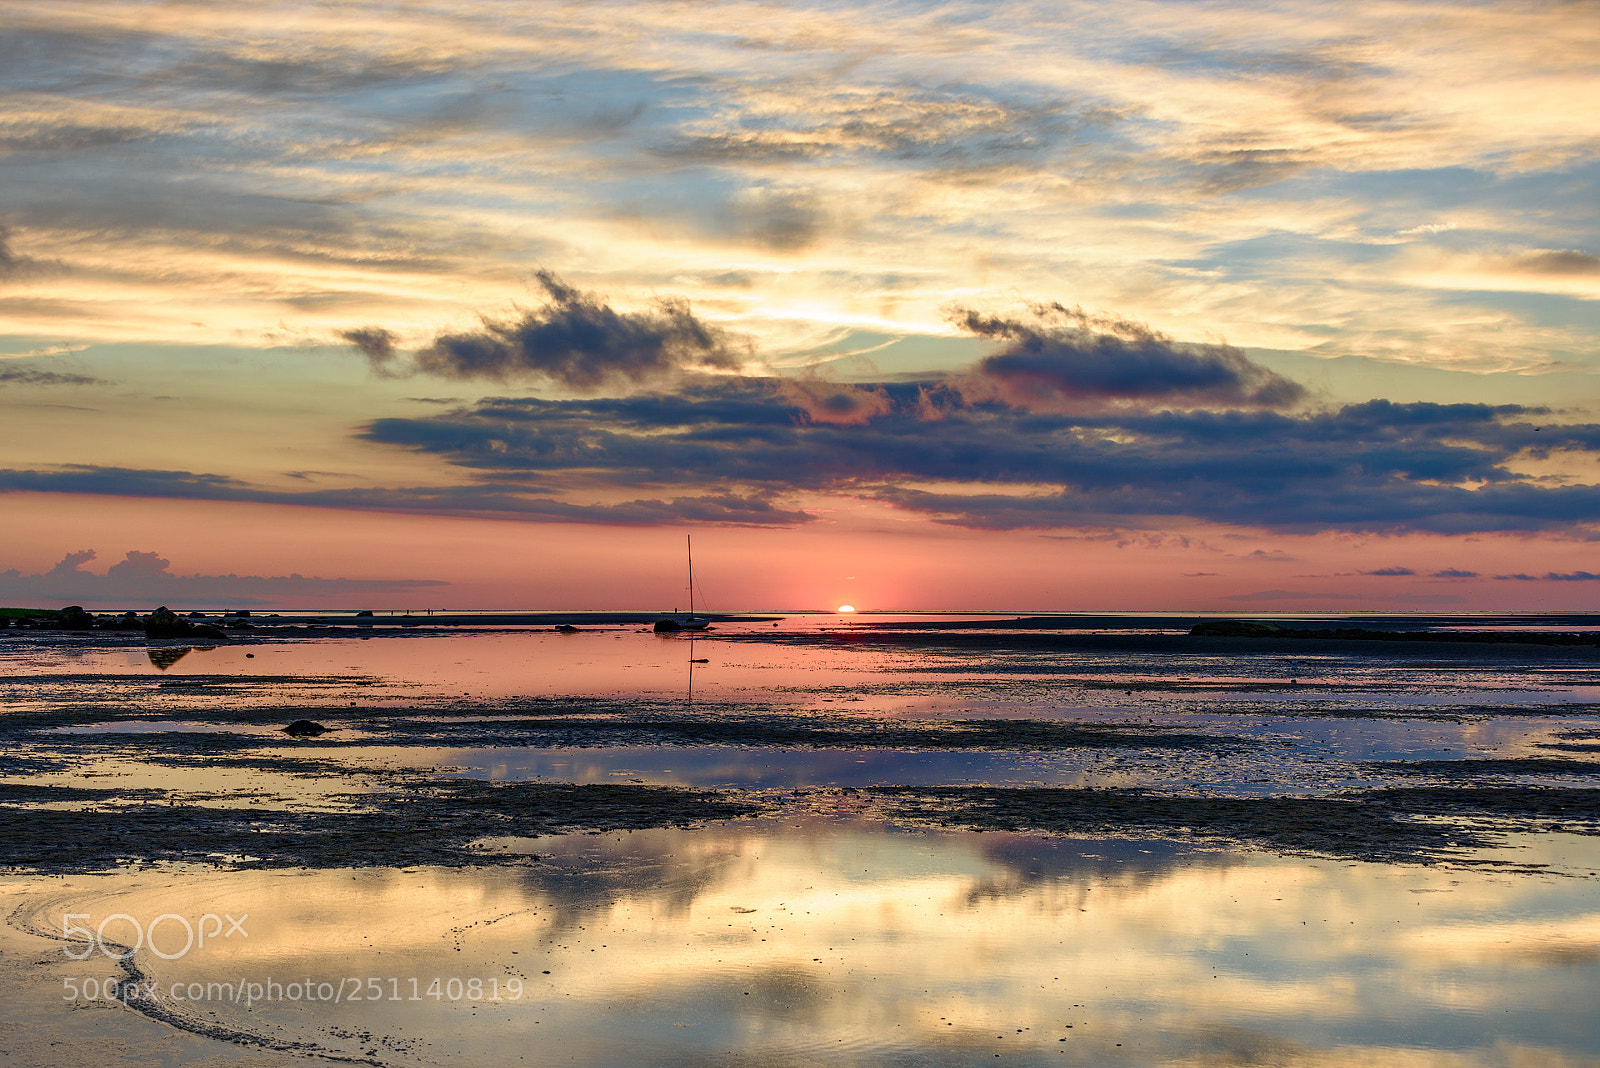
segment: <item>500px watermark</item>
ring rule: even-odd
[[[519,1001],[524,995],[522,978],[441,977],[344,977],[335,981],[297,980],[232,981],[196,981],[165,984],[144,979],[73,977],[63,978],[63,1001],[178,1002],[217,1001],[248,1006],[274,1002],[327,1002],[335,1004],[388,1001],[484,1002]]]
[[[75,961],[86,960],[97,950],[110,959],[125,960],[143,947],[162,960],[177,960],[219,938],[249,937],[243,925],[249,914],[240,915],[206,913],[194,924],[186,917],[173,913],[160,914],[146,925],[127,913],[117,913],[106,916],[93,928],[76,924],[78,920],[93,921],[91,913],[63,915],[63,955]]]

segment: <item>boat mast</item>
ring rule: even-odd
[[[693,580],[692,557],[692,536],[686,533],[686,544],[688,556],[689,600],[689,605],[690,609],[688,618],[692,621],[694,617]]]

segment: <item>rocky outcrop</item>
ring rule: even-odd
[[[57,614],[57,626],[62,629],[75,630],[85,630],[95,628],[95,617],[80,606],[74,605],[61,608]]]
[[[142,620],[146,638],[159,639],[177,638],[184,639],[209,639],[223,641],[229,640],[224,631],[213,625],[193,622],[178,615],[165,606],[161,606]]]

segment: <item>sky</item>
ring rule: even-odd
[[[663,610],[684,605],[684,534],[694,536],[698,599],[708,608],[1269,612],[1588,610],[1600,600],[1600,92],[1600,3],[1022,3],[144,3],[0,1],[0,603],[45,606]]]

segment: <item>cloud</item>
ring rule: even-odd
[[[422,579],[360,579],[311,577],[294,574],[283,576],[172,574],[171,562],[156,552],[130,550],[103,575],[83,569],[98,556],[94,549],[71,551],[47,572],[23,576],[17,568],[0,572],[0,597],[12,603],[51,607],[77,602],[93,606],[168,603],[207,606],[268,604],[287,598],[325,598],[395,593],[417,593],[449,586],[447,582]]]
[[[1056,303],[1032,305],[1030,318],[990,316],[968,308],[953,312],[952,321],[972,334],[1005,342],[1003,350],[985,358],[958,388],[972,401],[996,399],[1026,410],[1054,412],[1086,411],[1114,405],[1155,404],[1185,407],[1288,408],[1305,399],[1305,388],[1250,361],[1242,352],[1225,345],[1180,343],[1142,324],[1115,317],[1092,316],[1081,310]]]
[[[1549,581],[1600,581],[1600,574],[1593,573],[1586,571],[1577,571],[1568,573],[1560,573],[1550,572],[1545,575],[1545,579]]]
[[[533,479],[557,493],[603,478],[614,487],[648,488],[695,485],[737,494],[845,493],[875,499],[955,525],[990,530],[1124,525],[1134,517],[1177,517],[1283,531],[1467,531],[1585,529],[1600,523],[1600,487],[1550,485],[1519,475],[1508,465],[1538,444],[1585,453],[1600,453],[1600,426],[1526,421],[1539,411],[1516,406],[1402,404],[1380,401],[1297,415],[1270,411],[1117,411],[1075,416],[954,400],[936,422],[922,417],[922,400],[939,383],[882,383],[843,394],[815,384],[802,394],[791,380],[700,377],[672,393],[570,401],[504,397],[425,417],[376,419],[360,433],[367,440],[432,454],[496,479]],[[836,420],[813,419],[818,396],[840,396]]]
[[[1474,571],[1451,568],[1441,570],[1431,573],[1431,577],[1438,578],[1474,578],[1478,577],[1478,572]]]
[[[463,472],[456,484],[349,488],[266,488],[218,473],[79,465],[0,471],[0,489],[306,504],[342,508],[512,516],[601,523],[731,522],[765,526],[802,524],[814,518],[799,502],[815,493],[879,501],[944,524],[977,529],[1123,529],[1180,519],[1291,533],[1557,531],[1590,536],[1600,531],[1600,486],[1551,482],[1521,471],[1531,455],[1600,455],[1600,425],[1554,422],[1545,409],[1506,405],[1369,402],[1320,411],[1111,409],[1083,414],[1037,411],[993,401],[974,402],[942,380],[864,384],[687,374],[666,391],[591,398],[490,397],[413,416],[374,419],[356,432],[360,440],[441,459]],[[941,418],[926,418],[928,396],[941,398]]]
[[[1360,572],[1360,574],[1370,576],[1395,577],[1416,575],[1416,573],[1413,569],[1402,567],[1387,567],[1385,568]]]
[[[667,498],[645,498],[612,502],[577,502],[555,498],[549,489],[527,482],[487,482],[467,485],[290,491],[267,489],[225,476],[196,472],[65,465],[53,470],[0,470],[0,491],[79,493],[169,499],[243,501],[373,511],[506,517],[623,526],[651,526],[690,523],[760,527],[797,525],[814,521],[813,515],[779,506],[770,491],[740,494],[732,492],[687,493]]]
[[[676,163],[729,166],[747,165],[880,166],[962,174],[1040,163],[1066,154],[1077,143],[1124,117],[1115,109],[1056,98],[1035,99],[1007,98],[994,87],[972,84],[957,86],[880,86],[843,84],[835,77],[804,86],[774,82],[748,82],[738,87],[727,112],[693,122],[657,141],[651,151]]]
[[[831,212],[823,197],[814,191],[802,189],[778,189],[759,187],[743,191],[731,204],[727,217],[738,232],[757,245],[779,252],[798,252],[816,244],[829,227]]]
[[[394,363],[399,354],[397,347],[400,336],[389,330],[375,325],[339,331],[338,336],[354,347],[367,358],[374,371],[385,376],[393,373]]]
[[[894,403],[882,386],[874,387],[828,382],[813,378],[780,380],[779,391],[784,399],[802,411],[806,421],[844,425],[862,425],[892,410]]]
[[[1239,345],[1377,352],[1397,360],[1454,362],[1470,351],[1524,367],[1552,348],[1550,318],[1475,288],[1465,315],[1454,297],[1408,287],[1392,262],[1374,263],[1373,246],[1437,217],[1502,248],[1595,247],[1580,169],[1594,159],[1594,122],[1567,102],[1595,95],[1584,4],[1430,7],[1426,33],[1439,49],[1374,49],[1419,31],[1407,5],[1349,7],[1086,4],[1068,19],[1008,5],[741,6],[735,32],[709,33],[697,6],[640,1],[625,8],[545,8],[508,19],[478,3],[413,7],[392,18],[359,6],[153,16],[130,25],[112,7],[35,5],[8,22],[6,149],[11,210],[26,210],[30,244],[71,259],[72,276],[38,288],[26,331],[63,330],[84,341],[219,343],[283,320],[294,337],[321,337],[369,320],[424,340],[472,309],[514,300],[526,263],[583,263],[635,291],[669,283],[679,269],[745,275],[754,283],[695,303],[775,337],[800,316],[814,332],[871,317],[890,332],[924,329],[951,293],[1024,291],[1048,277],[1104,305],[1138,309],[1181,337],[1207,323]],[[1555,344],[1565,355],[1592,351],[1592,330],[1570,327]],[[901,291],[884,300],[872,280],[888,269],[902,277]],[[1529,267],[1581,271],[1558,257]]]
[[[9,277],[19,273],[27,261],[21,257],[12,249],[10,241],[11,231],[9,227],[0,226],[0,278]]]
[[[1600,275],[1600,256],[1576,250],[1535,250],[1522,253],[1512,258],[1509,265],[1512,269],[1541,274],[1595,276]]]
[[[20,281],[64,273],[59,263],[42,261],[19,253],[13,245],[14,230],[10,226],[0,225],[0,281]],[[0,147],[3,147],[4,138],[0,138]]]
[[[39,370],[35,368],[0,365],[0,384],[34,386],[65,385],[88,385],[98,383],[102,380],[87,375]]]
[[[1557,294],[1582,299],[1600,299],[1600,256],[1576,249],[1532,249],[1519,252],[1472,252],[1442,248],[1420,248],[1413,246],[1399,260],[1409,281],[1438,288]]]
[[[548,298],[543,305],[512,320],[483,319],[479,330],[441,334],[411,357],[411,372],[456,380],[543,381],[584,392],[663,381],[689,369],[735,370],[742,365],[742,347],[728,333],[695,317],[686,301],[662,297],[649,311],[618,312],[596,296],[579,291],[543,269],[534,276]],[[380,326],[366,326],[341,332],[340,336],[359,350],[381,374],[397,372],[396,334]]]

